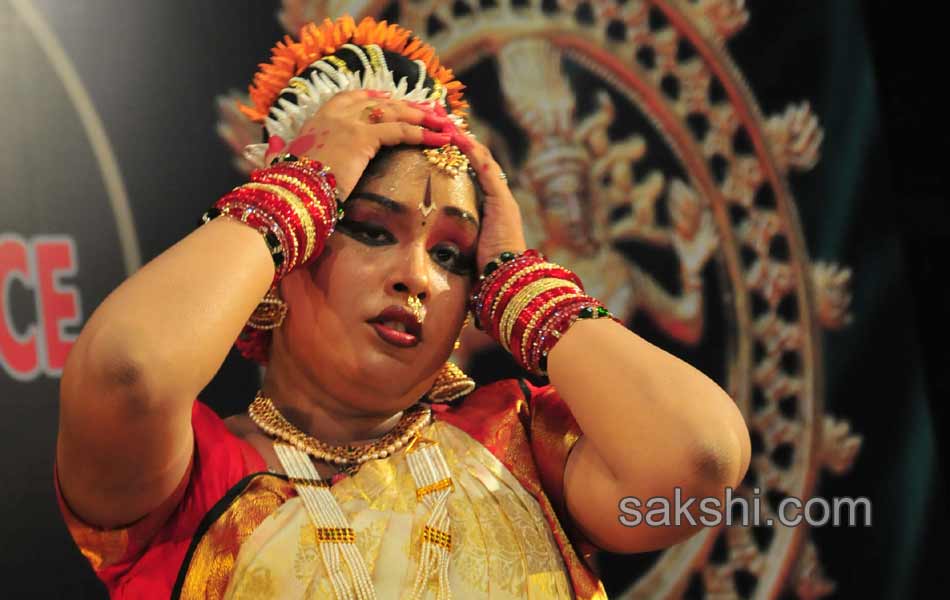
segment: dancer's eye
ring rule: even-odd
[[[463,255],[453,246],[439,246],[433,250],[433,254],[436,256],[436,260],[445,265],[451,271],[460,274],[467,274],[471,272],[473,262],[473,258],[469,256]]]
[[[385,229],[366,223],[345,219],[337,223],[338,228],[348,232],[351,236],[361,240],[371,245],[381,245],[393,241],[392,235]]]
[[[390,232],[383,228],[366,222],[362,222],[349,219],[345,219],[337,222],[337,229],[358,240],[369,245],[379,246],[394,242],[395,238]],[[474,256],[464,255],[453,245],[440,245],[432,250],[431,254],[438,263],[449,271],[462,275],[470,274],[474,267]]]

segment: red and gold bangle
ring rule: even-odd
[[[272,172],[266,173],[259,176],[253,180],[260,183],[268,183],[282,186],[286,188],[307,204],[308,211],[313,215],[313,209],[317,211],[317,216],[320,222],[327,228],[331,225],[326,209],[317,197],[312,184],[308,185],[299,178],[284,172],[274,169]]]
[[[554,277],[546,277],[531,282],[520,288],[505,308],[498,322],[499,338],[506,350],[511,351],[511,345],[513,330],[518,318],[525,316],[529,319],[532,313],[526,310],[539,296],[550,290],[563,290],[568,289],[572,291],[578,290],[578,288],[566,280]]]
[[[271,222],[238,206],[225,206],[221,208],[213,206],[204,212],[198,223],[198,227],[222,215],[238,220],[256,229],[263,237],[274,262],[275,272],[272,284],[278,280],[285,271],[287,259],[286,245],[281,236],[273,226]]]
[[[254,206],[247,205],[240,201],[233,199],[217,205],[210,210],[217,210],[222,214],[232,217],[254,228],[263,235],[274,260],[275,270],[272,285],[274,285],[289,272],[295,262],[298,251],[296,239],[293,235],[289,239],[286,233],[287,227],[281,225],[282,217]]]
[[[274,283],[285,276],[294,263],[299,252],[296,237],[291,235],[289,239],[285,232],[290,229],[280,214],[268,212],[257,206],[248,205],[238,200],[231,200],[226,203],[223,209],[227,215],[234,217],[254,227],[264,235],[272,254],[275,259],[275,270]],[[276,237],[277,243],[276,245],[269,241],[271,235]]]
[[[542,317],[546,318],[554,307],[559,304],[579,296],[576,287],[563,286],[540,295],[533,301],[516,321],[510,336],[511,354],[518,357],[518,362],[522,364],[529,364],[526,349],[528,348],[527,341],[538,327]]]
[[[332,173],[317,162],[306,159],[297,159],[292,162],[278,162],[275,166],[254,171],[248,184],[237,187],[217,201],[201,218],[199,225],[223,214],[242,221],[258,230],[264,237],[275,264],[275,283],[295,267],[312,259],[322,252],[326,239],[333,231],[338,215],[337,191]]]
[[[555,342],[559,340],[562,333],[582,307],[590,304],[593,299],[585,294],[558,304],[551,310],[549,314],[544,316],[540,324],[528,335],[527,350],[527,364],[541,371],[541,359]]]
[[[272,174],[292,178],[307,189],[307,196],[320,208],[324,218],[324,224],[329,227],[333,226],[337,215],[339,202],[339,195],[335,185],[335,179],[329,169],[321,166],[318,162],[307,159],[299,159],[294,162],[281,162],[272,167],[259,171],[261,177],[266,177]]]
[[[498,322],[505,312],[509,304],[520,289],[539,280],[549,278],[563,279],[581,288],[580,281],[564,268],[552,263],[542,263],[542,265],[533,265],[522,270],[526,270],[536,266],[542,266],[542,268],[533,271],[522,278],[518,278],[518,273],[514,273],[497,289],[496,296],[492,303],[494,309],[489,311],[485,317],[489,322]]]
[[[290,247],[291,255],[287,265],[288,272],[301,261],[301,255],[302,225],[299,221],[297,214],[278,197],[259,193],[249,190],[242,190],[241,194],[254,195],[259,198],[259,208],[274,216],[280,223],[285,234],[291,241]]]
[[[314,241],[315,245],[308,257],[301,259],[303,264],[318,256],[322,253],[326,240],[333,231],[334,223],[326,214],[327,209],[319,203],[310,202],[306,195],[308,188],[304,187],[303,190],[298,190],[296,186],[288,182],[273,178],[279,176],[283,178],[279,173],[267,177],[262,183],[273,182],[278,182],[301,201],[307,210],[314,227]]]
[[[292,209],[302,226],[304,234],[304,248],[301,263],[307,262],[312,255],[316,244],[316,232],[313,218],[304,204],[300,199],[287,189],[278,185],[252,182],[243,185],[241,189],[265,191],[277,195]]]
[[[297,158],[288,162],[280,162],[276,166],[290,169],[298,174],[310,176],[313,182],[317,184],[324,192],[327,201],[338,205],[341,201],[335,177],[328,167],[319,162],[306,158]]]
[[[574,307],[570,310],[566,318],[560,320],[551,332],[551,336],[541,344],[538,359],[533,365],[537,374],[546,375],[547,367],[546,361],[549,352],[571,327],[575,323],[581,319],[588,319],[609,318],[623,326],[624,324],[609,311],[604,305],[594,298],[587,297],[588,301],[581,304],[580,308]]]
[[[503,316],[509,304],[520,289],[538,280],[548,278],[559,278],[568,280],[583,289],[579,279],[567,269],[553,263],[548,263],[539,257],[532,257],[527,261],[512,260],[509,264],[514,266],[494,271],[486,281],[481,282],[482,302],[476,301],[476,307],[481,306],[481,310],[475,314],[480,323],[493,324],[483,328],[493,337],[498,338],[502,336],[500,327],[502,320],[499,316]]]
[[[505,285],[508,280],[522,269],[545,263],[544,257],[535,249],[529,249],[519,255],[509,252],[502,253],[500,259],[492,260],[486,265],[484,273],[475,287],[471,298],[470,307],[475,317],[476,327],[487,332],[493,338],[498,339],[498,315],[517,290]],[[532,280],[544,276],[542,271],[533,276]],[[523,284],[531,282],[527,279]]]
[[[577,319],[609,317],[620,323],[598,300],[585,294],[582,282],[572,271],[554,263],[550,263],[537,251],[529,250],[519,255],[505,253],[487,266],[470,299],[470,308],[476,316],[476,326],[486,332],[508,351],[522,367],[535,374],[546,375],[546,362],[549,351]]]
[[[588,304],[589,296],[580,296],[560,302],[554,307],[549,315],[545,317],[541,324],[530,333],[527,343],[522,353],[527,355],[526,364],[537,367],[540,372],[540,361],[547,342],[550,338],[559,339],[561,329],[572,316],[577,313],[581,306]]]
[[[518,269],[497,286],[497,291],[493,291],[494,299],[487,313],[487,320],[494,320],[494,315],[498,314],[499,309],[503,310],[505,306],[512,296],[505,293],[515,285],[521,286],[543,277],[556,276],[567,278],[569,272],[555,263],[543,262]],[[526,278],[523,282],[519,282],[521,278]]]
[[[476,327],[483,330],[481,313],[489,296],[487,288],[495,282],[501,283],[504,279],[498,276],[511,269],[516,269],[528,264],[545,261],[543,257],[537,250],[529,249],[517,256],[511,252],[502,253],[500,258],[488,262],[483,273],[480,277],[471,297],[470,308],[474,314]],[[498,273],[499,264],[504,265]]]
[[[489,323],[499,324],[497,316],[503,313],[505,307],[520,287],[538,279],[550,276],[567,278],[580,285],[580,281],[573,273],[553,263],[548,263],[536,250],[527,250],[526,252],[505,262],[501,266],[494,269],[486,268],[489,274],[481,278],[474,291],[471,305],[476,321],[476,327],[486,331],[495,338],[499,332],[485,325]],[[508,255],[513,257],[513,253],[503,253]]]
[[[301,247],[301,240],[303,236],[303,228],[296,213],[278,196],[267,191],[248,189],[242,187],[236,189],[214,204],[214,208],[223,209],[234,203],[240,203],[243,207],[251,206],[256,207],[270,215],[281,224],[284,237],[291,240],[291,246],[285,249],[287,261],[286,268],[289,272],[300,260]]]

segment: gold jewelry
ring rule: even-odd
[[[460,339],[465,327],[469,325],[472,318],[472,313],[467,312],[466,317],[460,329],[459,336],[455,342],[452,350],[458,350],[461,345]]]
[[[438,148],[429,148],[422,150],[429,162],[450,176],[456,177],[461,173],[467,171],[469,164],[469,159],[458,147],[453,144],[447,144]]]
[[[410,295],[407,300],[409,305],[409,309],[413,314],[421,325],[423,321],[424,317],[424,309],[421,299],[420,301],[416,295]]]
[[[547,277],[529,283],[510,300],[501,316],[499,330],[503,347],[510,352],[510,339],[513,327],[521,311],[536,297],[543,292],[561,287],[573,288],[577,292],[581,291],[573,282],[553,277]]]
[[[440,370],[432,387],[427,395],[430,403],[445,403],[465,395],[476,389],[476,383],[456,365],[448,360]]]
[[[331,464],[342,465],[349,469],[357,467],[370,460],[385,458],[404,446],[431,420],[431,409],[420,404],[416,404],[405,410],[399,421],[393,429],[372,443],[364,445],[332,445],[321,441],[305,433],[286,420],[270,399],[259,390],[248,409],[248,414],[251,419],[260,429],[321,461]]]
[[[262,183],[247,183],[240,187],[250,189],[258,189],[272,193],[283,199],[295,214],[302,225],[305,233],[306,242],[303,257],[299,264],[304,264],[310,257],[316,244],[316,232],[313,220],[302,200],[288,190],[278,185]]]
[[[467,394],[474,390],[477,383],[467,375],[453,362],[447,361],[440,370],[427,396],[430,403],[445,403]],[[467,313],[466,318],[462,326],[462,331],[470,323],[471,313]],[[460,339],[461,335],[461,329],[459,336],[454,345],[453,350],[457,350],[461,345]]]
[[[260,302],[248,320],[247,325],[255,329],[262,330],[269,330],[274,329],[280,326],[286,316],[288,310],[288,306],[277,294],[276,288],[271,288]]]
[[[495,314],[498,306],[508,289],[523,277],[533,272],[559,267],[560,266],[549,262],[532,265],[527,267],[523,267],[513,274],[509,278],[502,286],[497,293],[490,310],[489,315],[491,320],[495,320]]]
[[[382,107],[376,104],[373,104],[363,109],[363,115],[365,115],[368,122],[372,124],[377,124],[381,122],[384,116]]]
[[[273,442],[273,447],[284,470],[294,485],[315,529],[314,540],[320,549],[319,554],[329,572],[343,563],[350,575],[349,581],[341,577],[330,578],[336,597],[349,597],[358,600],[373,600],[376,596],[373,582],[366,565],[356,545],[357,532],[350,525],[342,509],[308,457],[314,455],[312,444],[321,445],[321,449],[334,448],[301,432],[283,418],[269,398],[263,397],[260,389],[248,412],[254,422],[266,432],[279,438]],[[406,461],[415,483],[417,501],[428,510],[421,542],[420,558],[413,586],[412,598],[423,598],[431,575],[437,576],[437,598],[450,598],[449,582],[447,577],[451,546],[451,520],[447,508],[449,497],[454,490],[451,472],[438,444],[434,442],[414,445],[421,429],[431,419],[431,411],[417,404],[407,409],[395,428],[375,444],[379,444],[406,423],[405,434],[409,436],[407,445],[401,436],[392,443],[394,450],[406,445]],[[338,454],[348,454],[357,449],[348,446],[336,449]],[[256,412],[263,407],[268,414],[261,415]],[[421,414],[422,420],[416,418],[409,413]],[[383,458],[389,454],[378,456],[374,454],[369,458]]]
[[[331,223],[326,214],[326,210],[316,196],[313,190],[299,179],[295,177],[280,173],[272,173],[267,175],[264,183],[268,183],[272,180],[287,183],[296,187],[303,192],[310,204],[314,205],[319,213],[321,221],[325,226],[329,227]]]
[[[549,309],[558,303],[568,298],[583,296],[575,292],[569,292],[549,299],[541,306],[534,313],[523,331],[521,339],[521,351],[524,356],[528,340],[539,320],[545,315]]]

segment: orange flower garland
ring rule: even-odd
[[[375,44],[387,50],[424,63],[428,75],[445,87],[450,112],[462,117],[469,105],[461,96],[465,86],[455,79],[451,69],[441,66],[433,48],[416,37],[408,29],[366,16],[357,26],[351,16],[346,15],[334,21],[327,19],[319,26],[313,23],[304,26],[299,33],[300,41],[295,41],[288,35],[272,49],[271,63],[261,63],[249,89],[252,106],[239,104],[239,108],[243,114],[256,123],[263,123],[271,107],[292,78],[299,75],[320,58],[334,53],[343,45],[349,43],[358,45]]]

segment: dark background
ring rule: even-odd
[[[815,494],[823,496],[868,496],[874,508],[872,529],[819,528],[811,532],[827,576],[839,584],[834,598],[911,598],[946,582],[946,573],[937,551],[945,533],[943,470],[938,459],[944,441],[937,433],[945,422],[948,302],[947,270],[939,263],[949,239],[944,178],[948,153],[944,99],[938,88],[947,68],[938,61],[945,32],[936,16],[883,2],[747,2],[752,20],[727,46],[766,115],[782,111],[788,103],[809,100],[825,131],[821,162],[811,171],[789,177],[812,259],[836,261],[853,268],[853,325],[824,337],[827,412],[847,420],[865,439],[853,469],[843,476],[823,475]],[[144,262],[149,260],[189,232],[201,211],[224,191],[242,182],[225,147],[215,134],[214,95],[244,86],[282,32],[274,16],[278,4],[258,0],[134,3],[111,0],[36,1],[78,70],[114,146],[132,205]],[[61,524],[52,493],[51,472],[56,423],[56,379],[19,384],[0,375],[4,472],[12,479],[2,501],[0,567],[14,596],[100,598],[103,591]],[[57,92],[46,79],[50,71],[31,64],[45,60],[35,47],[11,42],[10,6],[0,0],[0,86],[21,90],[0,119],[16,139],[5,140],[6,163],[31,167],[53,154],[78,172],[92,167],[71,162],[86,150],[67,127],[43,123],[43,94]],[[104,193],[94,182],[85,182],[68,202],[46,202],[41,179],[2,171],[18,183],[1,182],[0,231],[27,235],[68,230],[112,232],[112,223],[100,223],[92,199]],[[112,255],[77,235],[86,262],[79,276],[85,319],[120,280],[118,249]],[[241,410],[254,394],[254,371],[233,353],[202,397],[224,414]],[[618,561],[607,561],[617,569],[604,576],[609,592],[625,579]],[[62,225],[64,205],[73,211]]]
[[[948,206],[948,158],[950,154],[950,130],[947,126],[947,106],[933,82],[946,67],[935,47],[947,34],[946,24],[926,10],[920,12],[904,10],[897,3],[878,0],[862,5],[862,16],[867,28],[881,106],[882,152],[889,166],[892,200],[887,203],[899,228],[898,235],[903,267],[913,308],[913,324],[918,333],[930,414],[937,435],[935,441],[938,452],[946,452],[947,399],[950,395],[950,345],[946,342],[950,328],[950,287],[945,250],[950,242],[950,210]],[[948,532],[946,513],[947,485],[944,467],[932,471],[932,493],[923,536],[919,543],[920,560],[910,597],[931,593],[946,593],[948,577],[939,549]]]

